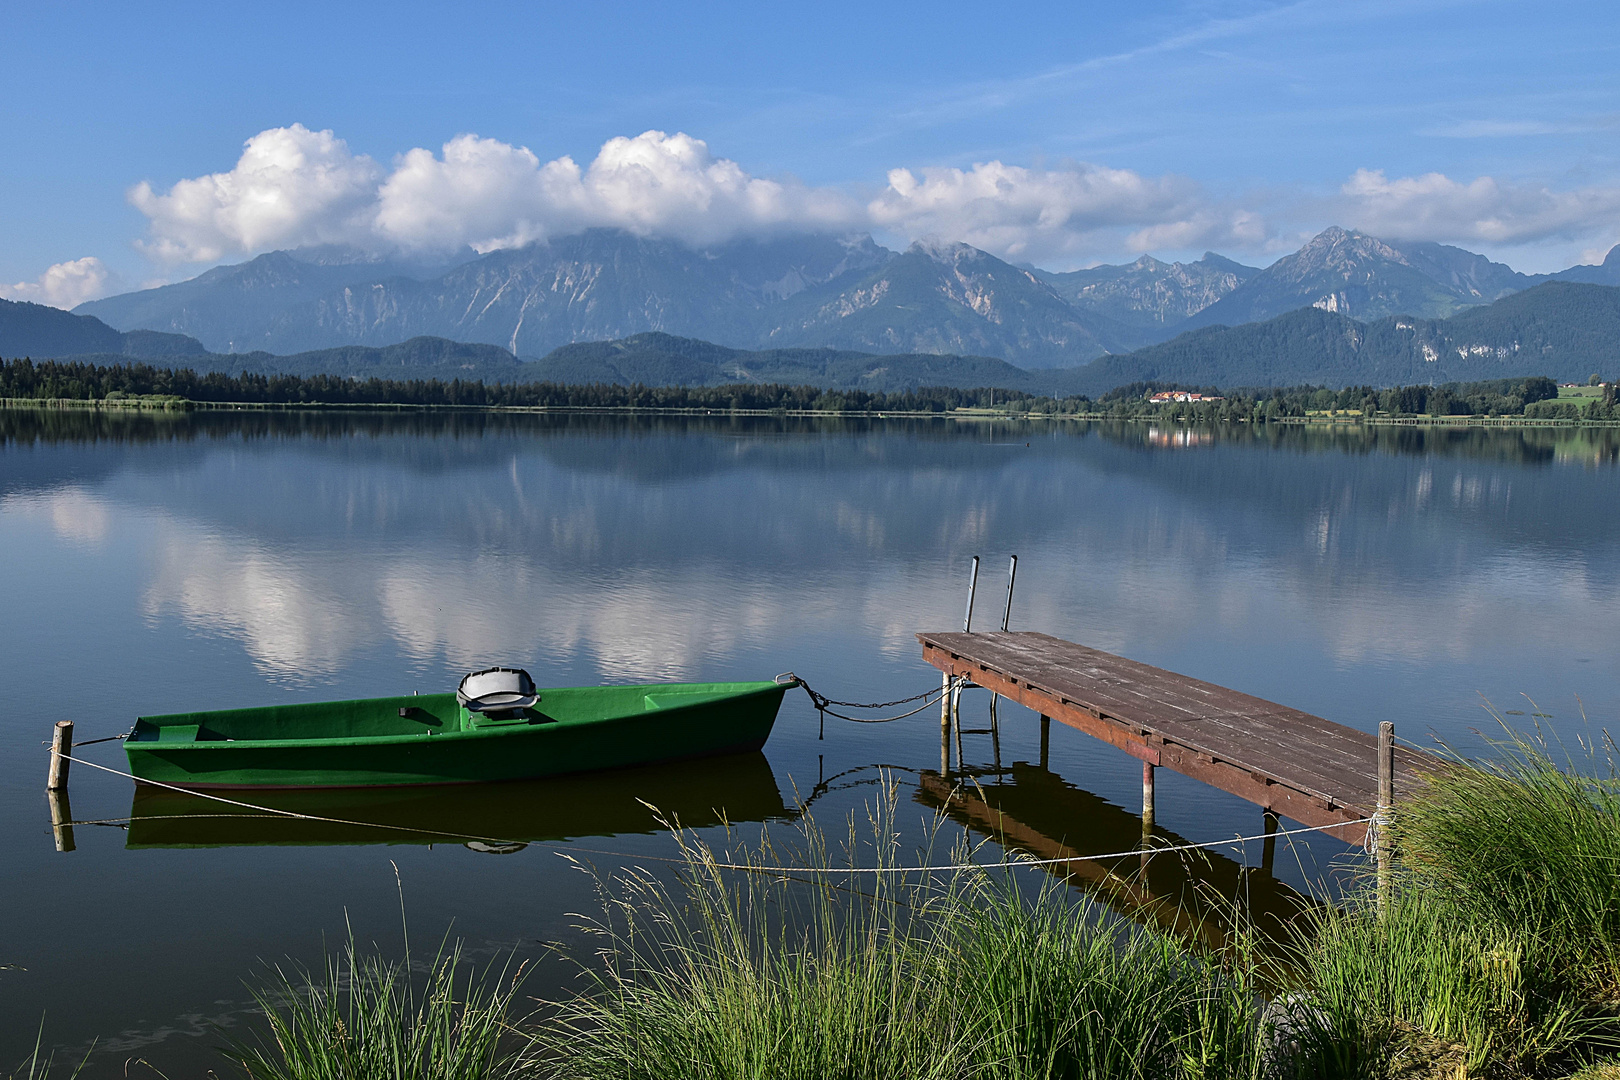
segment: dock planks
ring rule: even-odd
[[[960,676],[1121,749],[1151,765],[1170,768],[1308,826],[1342,826],[1328,830],[1350,843],[1365,844],[1366,826],[1359,822],[1375,813],[1377,800],[1377,736],[1266,700],[1041,633],[1004,631],[981,633],[918,633],[925,660],[951,675]],[[1420,781],[1424,771],[1440,766],[1438,757],[1398,746],[1395,752],[1396,798]]]

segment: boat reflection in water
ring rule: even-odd
[[[1004,845],[1039,859],[1079,859],[1043,867],[1047,872],[1085,890],[1119,913],[1139,922],[1149,922],[1186,940],[1219,950],[1230,943],[1234,913],[1241,911],[1264,937],[1281,940],[1286,925],[1315,903],[1271,874],[1272,843],[1268,841],[1262,867],[1248,867],[1210,849],[1154,855],[1144,852],[1106,861],[1085,860],[1085,856],[1141,849],[1144,839],[1142,818],[1066,782],[1060,775],[1035,765],[1015,762],[1009,769],[965,778],[930,771],[920,774],[917,801]],[[1150,841],[1158,848],[1190,842],[1162,828],[1153,828]]]
[[[126,843],[130,849],[262,845],[356,845],[462,843],[477,850],[504,853],[519,850],[529,842],[664,831],[660,817],[694,829],[729,822],[761,821],[789,815],[767,759],[758,751],[668,764],[536,780],[481,784],[370,788],[231,791],[217,794],[254,808],[232,805],[198,794],[139,784],[134,795]],[[313,820],[265,811],[291,812],[329,820]]]

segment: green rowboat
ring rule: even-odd
[[[265,788],[349,787],[465,783],[530,779],[760,749],[768,738],[785,692],[799,683],[791,678],[770,682],[663,684],[545,689],[518,699],[520,707],[445,694],[411,696],[140,717],[125,742],[130,771],[137,779],[192,788]]]

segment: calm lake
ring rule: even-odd
[[[1573,740],[1617,716],[1620,676],[1620,435],[1611,431],[1263,428],[936,421],[225,413],[121,416],[0,411],[0,906],[0,1073],[27,1056],[43,1017],[46,1043],[76,1055],[96,1043],[86,1077],[115,1076],[141,1058],[178,1080],[219,1065],[211,1048],[252,1021],[246,980],[267,961],[314,962],[349,935],[399,955],[401,891],[415,953],[453,933],[480,956],[536,955],[595,908],[592,879],[562,854],[611,870],[675,850],[640,798],[719,838],[722,811],[744,837],[788,827],[800,799],[828,826],[878,799],[885,775],[896,783],[903,822],[920,839],[937,806],[938,710],[883,726],[818,720],[804,693],[791,693],[763,754],[619,775],[424,794],[349,809],[410,822],[416,833],[209,816],[186,800],[133,800],[128,779],[74,765],[72,817],[75,850],[57,852],[43,788],[51,724],[73,718],[81,741],[125,732],[137,714],[451,690],[464,672],[497,663],[525,665],[542,687],[635,681],[765,679],[791,669],[831,697],[875,702],[925,691],[939,679],[920,659],[916,630],[960,629],[970,556],[985,556],[976,626],[999,624],[1008,554],[1020,556],[1012,622],[1229,686],[1370,731],[1387,718],[1406,739],[1442,738],[1473,752],[1495,724],[1484,704]],[[1037,837],[1093,854],[1128,849],[1139,840],[1140,763],[1058,726],[1043,769],[1034,715],[1004,706],[1000,772],[981,775],[982,793]],[[1222,850],[1200,873],[1219,886],[1267,895],[1320,882],[1344,845],[1310,838],[1280,848],[1269,874],[1257,845]],[[1260,832],[1261,812],[1247,803],[1160,770],[1157,821],[1161,836],[1201,842]],[[85,747],[84,758],[123,769],[119,743]],[[1163,855],[1153,887],[1173,892],[1185,874]],[[569,984],[553,961],[530,989],[541,995]],[[968,735],[968,763],[993,764],[989,738]],[[457,834],[531,840],[526,846],[462,843]]]

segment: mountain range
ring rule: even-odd
[[[25,303],[0,302],[0,355],[134,357],[211,370],[396,377],[713,384],[738,380],[812,382],[831,387],[904,388],[928,383],[1091,394],[1142,379],[1223,385],[1447,379],[1543,373],[1576,378],[1609,364],[1619,329],[1602,296],[1575,286],[1620,285],[1620,246],[1599,266],[1578,266],[1554,275],[1526,275],[1462,249],[1427,243],[1405,245],[1334,227],[1263,270],[1207,253],[1195,263],[1166,263],[1145,256],[1132,264],[1058,273],[1013,265],[964,244],[920,243],[894,253],[868,238],[796,237],[736,242],[706,251],[605,229],[481,256],[470,251],[435,262],[380,260],[336,247],[272,253],[173,285],[93,301],[70,313]]]
[[[865,237],[793,236],[732,242],[707,250],[604,228],[480,256],[470,251],[435,262],[380,260],[336,247],[274,252],[176,284],[93,301],[76,308],[124,332],[142,329],[194,337],[212,352],[293,354],[342,346],[389,346],[423,335],[499,346],[518,357],[540,357],[563,345],[660,332],[740,349],[817,348],[892,354],[988,355],[1025,368],[1070,367],[1168,340],[1192,328],[1260,322],[1308,305],[1363,320],[1399,315],[1439,319],[1551,279],[1620,285],[1620,246],[1599,266],[1576,266],[1557,275],[1530,276],[1458,248],[1430,243],[1395,243],[1334,227],[1263,270],[1210,253],[1191,263],[1165,263],[1145,256],[1131,264],[1057,273],[1016,266],[964,244],[919,242],[895,253]]]
[[[1567,381],[1620,375],[1620,288],[1552,280],[1441,320],[1394,316],[1363,322],[1324,307],[1304,307],[1263,322],[1201,328],[1131,353],[1105,356],[1073,369],[1024,369],[994,357],[930,353],[888,354],[826,348],[740,349],[652,331],[614,340],[565,345],[536,360],[521,360],[499,346],[424,336],[386,346],[346,346],[279,356],[264,352],[225,354],[208,352],[194,339],[148,331],[118,332],[94,319],[36,305],[0,301],[0,356],[25,354],[13,342],[42,341],[53,334],[76,358],[109,365],[137,360],[195,370],[371,378],[711,386],[739,382],[809,384],[831,389],[902,390],[924,386],[993,387],[1041,394],[1098,396],[1118,386],[1140,383],[1265,387],[1308,384],[1384,386],[1544,375]],[[34,356],[63,355],[34,349]]]
[[[1441,320],[1394,316],[1363,322],[1322,307],[1301,308],[1265,322],[1204,328],[1127,355],[1104,357],[1071,373],[1073,391],[1094,396],[1131,382],[1171,382],[1229,387],[1274,387],[1313,384],[1335,387],[1366,384],[1381,387],[1539,375],[1563,381],[1584,381],[1594,372],[1608,379],[1620,378],[1620,288],[1566,281],[1549,281]]]

